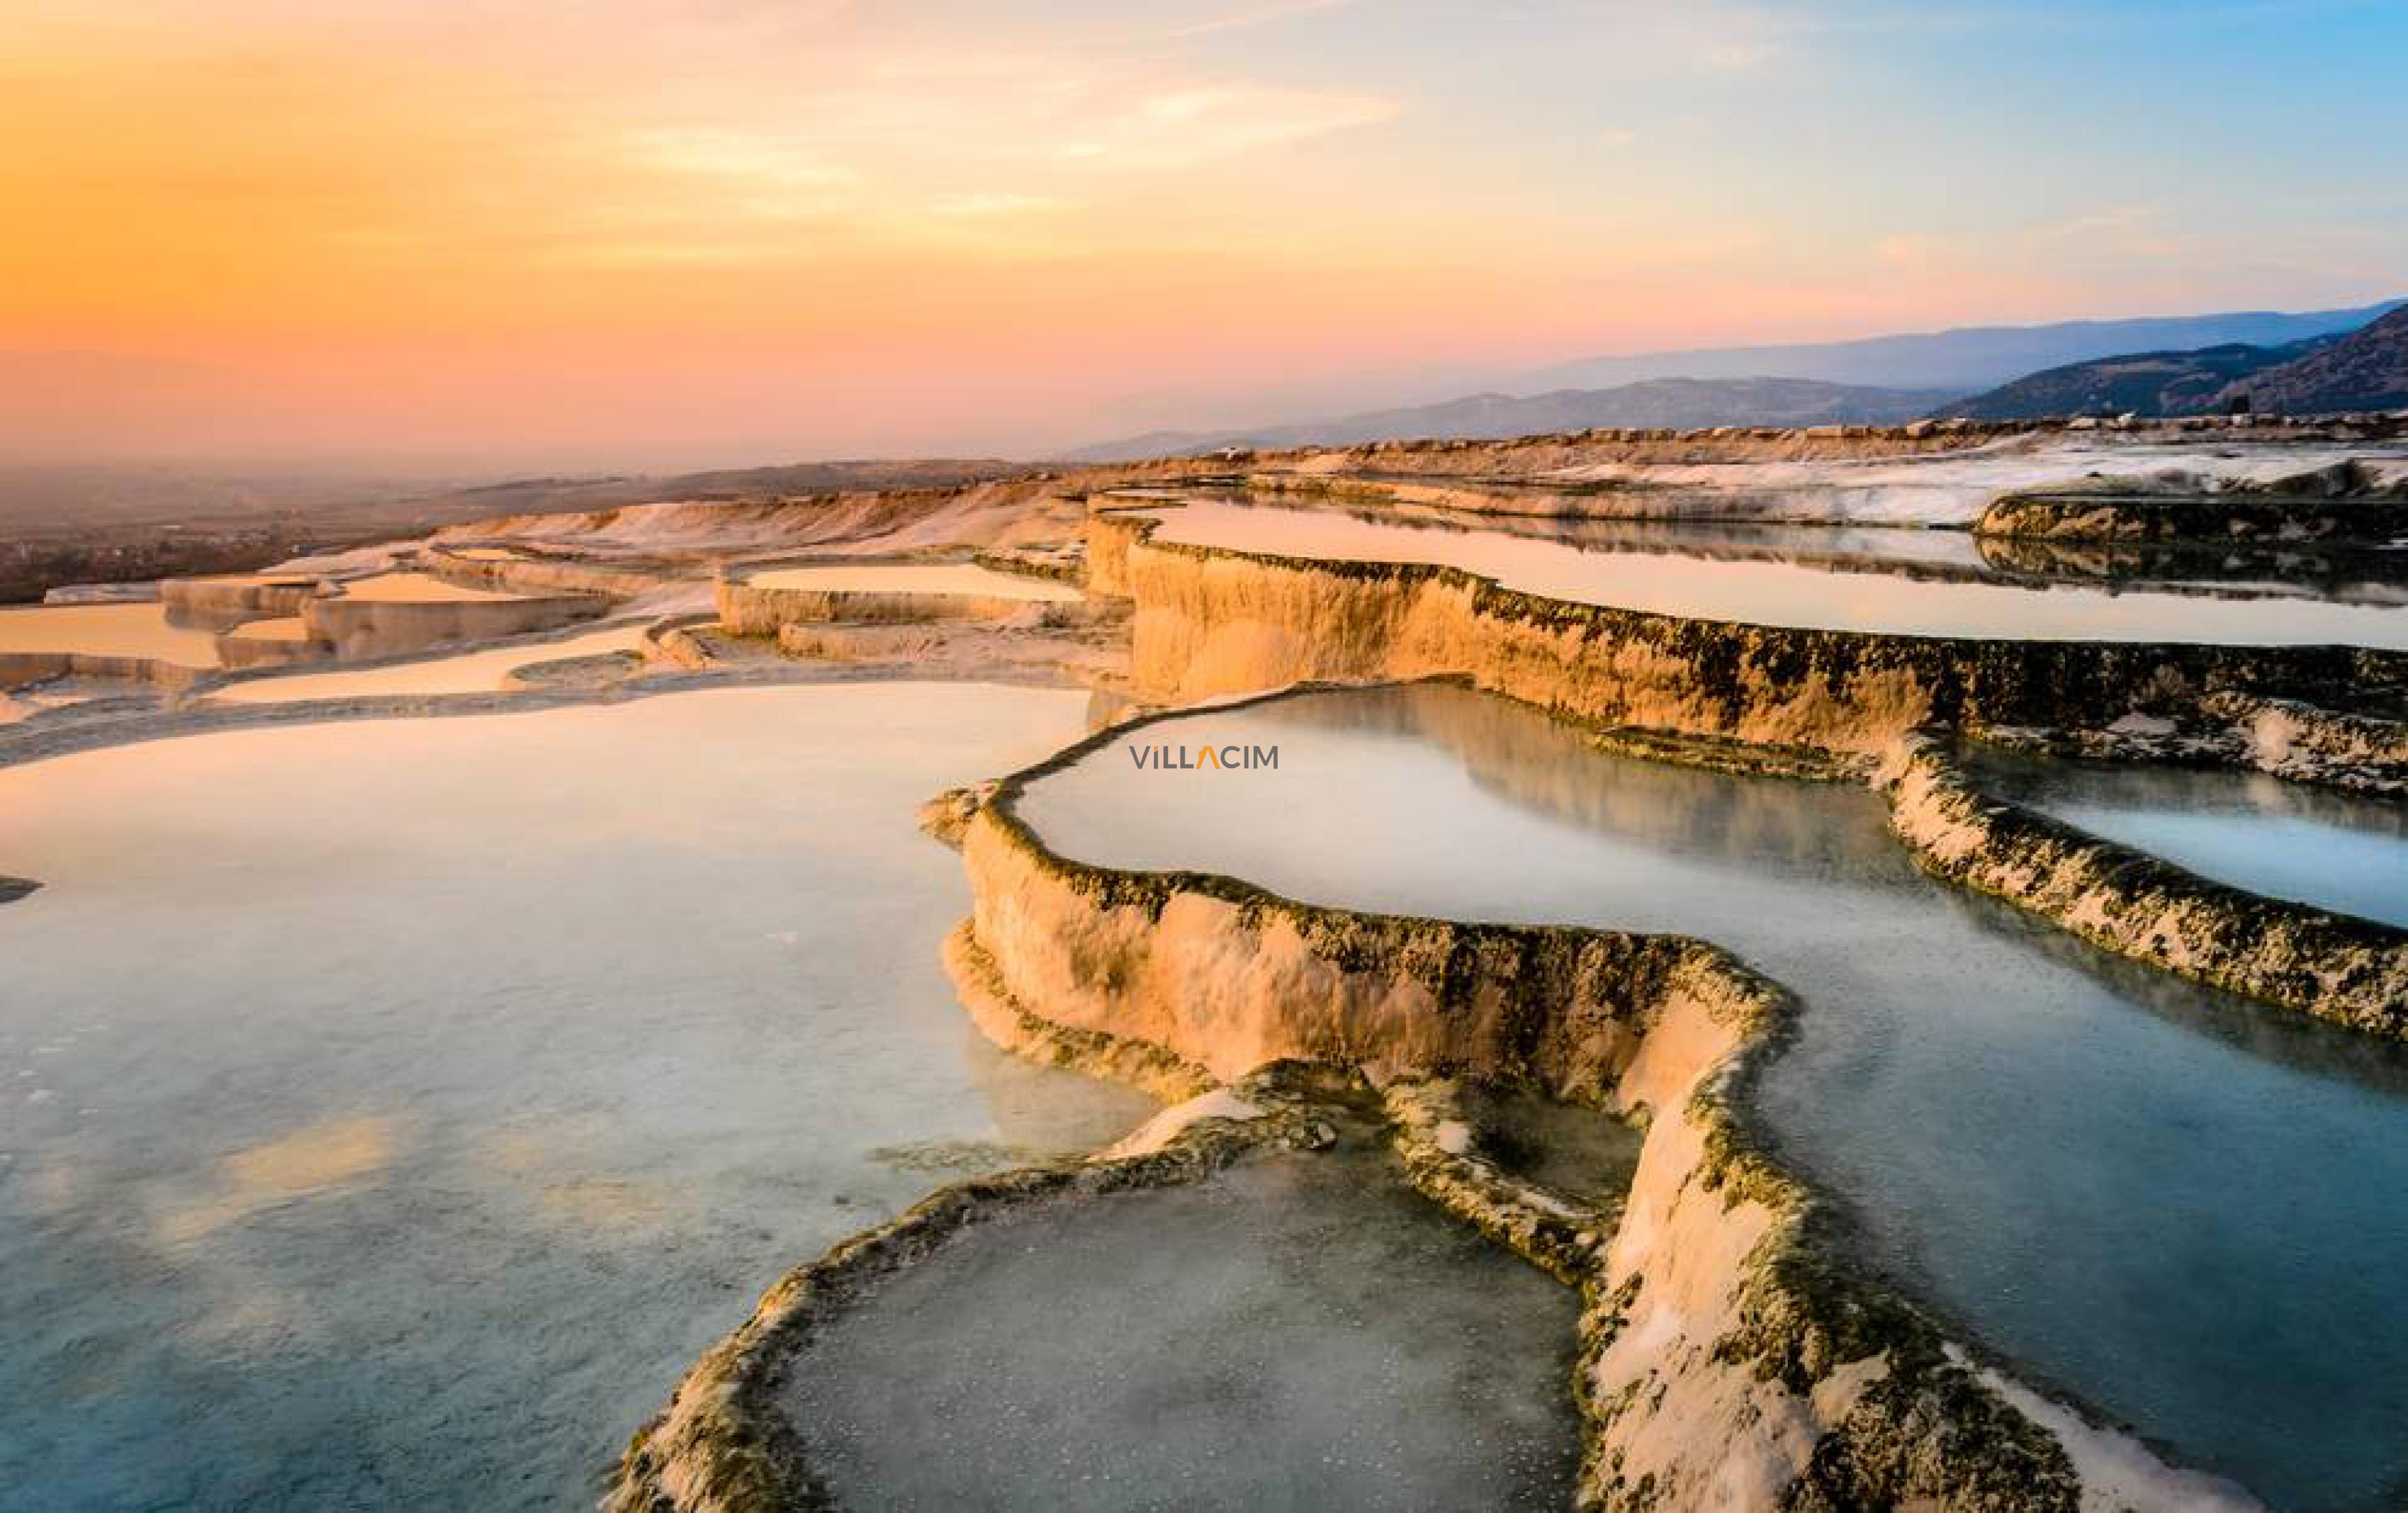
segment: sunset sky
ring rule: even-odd
[[[836,455],[1035,452],[1158,425],[1231,424],[1429,398],[1593,353],[2067,318],[2354,305],[2408,291],[2408,7],[2396,4],[1795,4],[1196,0],[967,4],[736,0],[0,0],[0,454],[386,457],[524,466],[692,466]]]

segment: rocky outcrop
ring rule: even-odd
[[[475,586],[504,590],[524,596],[593,595],[613,599],[624,599],[692,582],[691,575],[668,564],[582,560],[528,555],[480,557],[464,555],[467,549],[432,545],[419,555],[416,565],[447,581]]]
[[[287,665],[324,659],[333,654],[329,647],[309,638],[301,621],[296,616],[290,621],[291,634],[268,633],[249,625],[222,632],[216,639],[219,664],[227,670]]]
[[[2101,947],[2174,973],[2372,1033],[2408,1038],[2408,931],[2230,887],[2040,814],[1979,794],[1934,742],[1909,738],[1886,755],[1876,783],[1890,803],[1891,828],[1928,870],[1953,883],[2005,899]]]
[[[1070,625],[1085,619],[1085,608],[1079,603],[1040,601],[1014,596],[854,589],[808,589],[774,586],[724,577],[714,585],[719,622],[735,635],[774,636],[788,626],[830,624],[916,624],[960,620],[998,621],[1034,617],[1048,625]]]
[[[2408,722],[2327,709],[2293,699],[2234,694],[2211,700],[2208,713],[2229,720],[2245,734],[2251,765],[2275,774],[2329,777],[2334,769],[2357,771],[2374,781],[2367,785],[2408,794]]]
[[[1987,537],[2075,541],[2229,543],[2335,541],[2384,543],[2408,534],[2408,478],[2353,460],[2257,484],[2198,493],[2186,486],[2152,488],[2147,479],[2097,481],[2059,489],[2010,494],[1988,505],[1974,529]]]
[[[706,644],[696,636],[695,631],[717,625],[716,613],[700,612],[663,617],[649,624],[639,637],[639,652],[646,661],[687,670],[704,670],[713,665],[714,659]]]
[[[1059,545],[1000,548],[974,553],[970,559],[974,565],[998,572],[1015,573],[1033,578],[1077,586],[1083,582],[1083,549],[1076,540]]]
[[[159,598],[171,618],[197,620],[252,619],[298,615],[304,604],[322,591],[317,579],[302,576],[254,575],[251,576],[164,579],[159,585]]]
[[[1738,625],[1543,598],[1453,568],[1303,559],[1150,540],[1151,522],[1106,513],[1090,527],[1091,582],[1121,584],[1134,600],[1133,674],[1141,692],[1183,700],[1315,680],[1380,681],[1447,675],[1591,723],[1866,755],[1919,728],[1995,725],[2107,725],[2135,711],[2191,707],[2214,693],[2301,692],[2408,681],[2408,655],[2342,647],[2228,647],[2124,642],[2000,641]]]
[[[211,671],[161,659],[78,653],[0,653],[0,688],[15,687],[63,678],[87,678],[139,684],[175,694],[186,691],[209,675]]]
[[[18,901],[37,890],[42,885],[33,880],[0,874],[0,905]]]
[[[2239,767],[2294,781],[2371,794],[2408,797],[2408,722],[2383,715],[2332,709],[2271,694],[2227,692],[2211,695],[2178,718],[2132,715],[2099,728],[1993,726],[1980,732],[1985,742],[2014,748],[2103,760]],[[2368,690],[2382,698],[2385,685],[2376,683]],[[2395,686],[2388,695],[2396,702],[2402,695]]]

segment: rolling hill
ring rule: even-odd
[[[2304,414],[2408,409],[2408,307],[2390,312],[2340,341],[2320,348],[2285,364],[2234,381],[2218,398],[2227,403],[2245,398],[2256,411]]]
[[[1697,428],[1727,425],[1796,425],[1896,423],[1916,418],[1955,396],[1956,391],[1886,388],[1799,379],[1757,377],[1723,380],[1663,379],[1593,390],[1562,390],[1526,396],[1483,394],[1430,405],[1379,411],[1318,422],[1216,432],[1154,432],[1092,446],[1070,454],[1071,461],[1106,462],[1242,447],[1262,449],[1440,437],[1481,439],[1603,427]]]
[[[1593,358],[1542,369],[1505,387],[1524,392],[1564,387],[1594,387],[1657,377],[1731,378],[1773,374],[1845,383],[1978,392],[2048,368],[2122,354],[2195,350],[2231,344],[2271,348],[2358,328],[2405,303],[2392,300],[2364,307],[2307,312],[2241,311],[2193,316],[2068,322],[2036,325],[1968,327],[1836,342],[1656,353]]]
[[[2197,350],[2135,353],[2051,368],[1946,406],[1937,413],[1999,422],[2073,415],[2183,415],[2244,409],[2262,413],[2314,414],[2408,407],[2408,308],[2402,306],[2355,331],[2270,347],[2229,343]]]

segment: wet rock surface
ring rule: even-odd
[[[1963,778],[1937,744],[1909,741],[1885,759],[1878,780],[1891,801],[1893,829],[1934,872],[1954,882],[2008,899],[2102,946],[2169,970],[2373,1034],[2408,1039],[2408,930],[2232,887],[2021,807],[1986,799]]]

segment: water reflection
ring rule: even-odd
[[[121,748],[0,771],[0,825],[9,864],[50,884],[0,915],[0,1486],[40,1489],[45,1506],[590,1506],[594,1478],[688,1365],[784,1267],[914,1202],[943,1176],[881,1159],[892,1147],[947,1141],[993,1155],[1091,1149],[1143,1117],[1145,1100],[1059,1073],[1000,1065],[960,1016],[937,949],[966,904],[957,859],[912,829],[912,809],[930,793],[1035,758],[1079,733],[1083,696],[1069,692],[918,685],[720,691],[534,714],[244,731]]]
[[[1150,727],[1134,740],[1280,743],[1277,770],[1198,773],[1138,770],[1117,745],[1031,786],[1022,812],[1060,851],[1105,864],[1226,872],[1301,899],[1396,912],[1698,933],[1727,946],[1803,995],[1810,1012],[1756,1093],[1760,1117],[1808,1172],[1851,1201],[1874,1258],[1992,1345],[2175,1446],[2183,1457],[2304,1509],[2379,1506],[2408,1477],[2408,1293],[2394,1284],[2408,1237],[2408,1059],[2399,1049],[2264,1010],[2105,956],[2011,910],[1931,883],[1886,836],[1880,801],[1856,787],[1733,778],[1588,753],[1537,713],[1452,686],[1322,694]]]
[[[2237,887],[2408,928],[2408,803],[2316,788],[2261,774],[2218,770],[2108,764],[2030,755],[1988,746],[1968,745],[1963,757],[1985,789]]]
[[[1399,512],[1294,508],[1202,497],[1160,510],[1156,540],[1312,558],[1448,564],[1545,598],[1712,620],[1913,635],[2284,645],[2336,643],[2408,649],[2408,608],[2395,596],[2375,595],[2376,602],[2344,602],[2305,594],[2200,593],[2171,584],[2094,584],[1980,571],[1961,562],[1963,537],[1942,546],[1938,537],[1868,556],[1861,531],[1825,532],[1766,526],[1761,534],[1595,522],[1481,521],[1477,526]],[[1899,532],[1901,540],[1931,533]]]
[[[215,637],[208,631],[173,624],[157,602],[136,602],[0,607],[0,654],[65,655],[154,659],[194,669],[213,669],[219,664]]]

